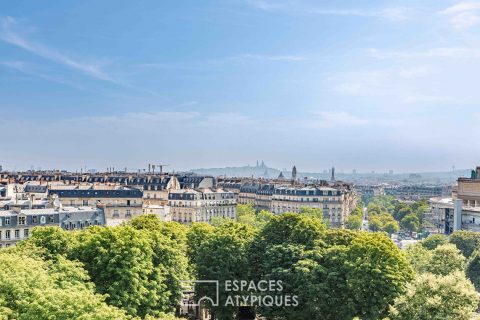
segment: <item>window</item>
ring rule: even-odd
[[[38,223],[38,216],[33,216],[32,219],[32,223]]]
[[[88,200],[83,200],[83,206],[88,206]]]
[[[125,217],[127,218],[131,217],[131,210],[127,209],[126,212]]]
[[[70,200],[70,205],[73,206],[75,205],[75,200]]]
[[[21,225],[25,225],[25,217],[19,217],[18,220],[18,224]]]
[[[118,210],[114,210],[113,217],[114,217],[118,218],[119,216]]]
[[[14,235],[15,233],[15,239],[19,239],[20,237],[20,230],[15,230]]]
[[[2,238],[2,232],[0,230],[0,241]]]
[[[41,216],[40,218],[40,222],[41,224],[45,224],[46,222],[46,217],[45,216]]]
[[[29,229],[24,229],[24,237],[27,238],[29,237]]]
[[[10,230],[6,230],[5,233],[5,239],[9,240],[10,238]]]
[[[5,220],[5,225],[10,225],[10,217],[6,217]]]
[[[55,219],[54,215],[49,215],[49,221],[50,223],[54,223]]]
[[[3,220],[0,218],[0,228],[2,225]]]
[[[130,206],[131,201],[129,200],[127,200],[127,206]]]

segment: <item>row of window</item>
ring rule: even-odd
[[[90,204],[89,200],[82,200],[82,206],[90,206]],[[77,206],[77,201],[75,200],[70,200],[70,206]],[[116,200],[112,202],[107,203],[110,205],[117,205],[119,204],[118,200]],[[102,202],[101,200],[97,199],[98,200],[94,200],[92,205],[95,205]],[[131,204],[131,200],[126,200],[126,206],[130,206]],[[137,204],[137,200],[133,200],[133,204]],[[123,204],[121,203],[120,203],[121,205]]]
[[[4,232],[3,233],[0,229],[0,240],[4,239],[5,240],[11,240],[12,238],[12,230],[4,230]],[[21,234],[21,230],[16,229],[18,230],[13,230],[13,239],[20,239]],[[29,229],[23,229],[23,238],[28,238],[29,234]]]
[[[130,218],[132,217],[131,210],[127,209],[125,214],[125,218]],[[120,215],[118,210],[114,210],[113,215],[112,213],[113,218],[120,218]]]
[[[47,216],[32,216],[32,224],[37,224],[40,220],[41,225],[47,223]],[[26,218],[25,216],[22,216],[18,217],[18,225],[26,225]],[[5,217],[4,222],[4,226],[9,226],[11,223],[11,218],[9,217]],[[48,222],[50,223],[54,223],[55,221],[55,216],[53,215],[48,215]],[[2,219],[0,219],[0,226],[2,226]]]
[[[63,226],[65,230],[68,230],[83,229],[93,225],[100,225],[100,222],[97,220],[96,219],[93,223],[89,221],[81,221],[64,223]]]
[[[339,198],[299,198],[285,197],[279,198],[281,197],[275,197],[271,200],[276,201],[283,201],[302,202],[325,202],[340,201],[342,200],[338,197]]]

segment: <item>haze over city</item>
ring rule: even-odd
[[[294,164],[302,171],[320,172],[334,165],[343,171],[449,171],[453,165],[460,169],[474,167],[479,157],[478,138],[480,134],[478,103],[480,94],[478,89],[480,46],[477,36],[480,24],[480,3],[451,1],[341,1],[273,1],[251,0],[161,2],[157,1],[124,2],[108,1],[4,1],[0,5],[0,102],[2,137],[0,159],[5,168],[29,169],[31,167],[77,169],[85,167],[103,170],[108,166],[142,168],[150,161],[171,163],[176,170],[243,165],[262,159],[270,166],[278,169],[289,168]]]

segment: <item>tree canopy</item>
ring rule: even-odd
[[[470,320],[478,305],[479,300],[473,286],[465,277],[462,272],[455,272],[445,276],[438,276],[427,273],[418,276],[414,282],[408,285],[406,294],[398,297],[391,311],[390,316],[391,320]]]

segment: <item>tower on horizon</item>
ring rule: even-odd
[[[295,165],[294,164],[292,171],[292,181],[296,181],[297,179],[297,170]]]
[[[331,181],[335,181],[335,167],[333,166],[331,170]]]

